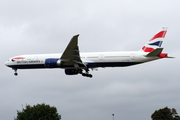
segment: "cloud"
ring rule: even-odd
[[[171,108],[174,107],[179,112],[179,78],[179,48],[178,44],[179,36],[179,2],[177,1],[143,1],[139,0],[135,1],[131,0],[122,1],[114,0],[110,1],[106,0],[98,0],[94,1],[82,0],[50,1],[46,0],[42,1],[25,1],[21,0],[15,1],[9,0],[7,1],[0,1],[0,39],[1,43],[0,46],[1,52],[0,67],[1,74],[0,79],[1,109],[0,111],[2,119],[11,119],[16,116],[16,110],[20,110],[27,104],[32,105],[43,102],[57,107],[58,111],[62,116],[63,119],[70,120],[75,118],[80,120],[101,119],[112,119],[112,114],[115,114],[115,119],[151,119],[150,116],[154,111],[167,106]],[[60,53],[64,51],[69,41],[73,35],[80,34],[79,39],[80,52],[112,51],[135,50],[140,50],[142,47],[163,25],[169,27],[165,40],[163,43],[164,51],[171,56],[177,57],[173,59],[164,59],[130,67],[112,68],[101,68],[97,71],[91,71],[94,77],[91,79],[80,76],[66,76],[63,69],[22,70],[18,70],[19,75],[15,77],[12,70],[8,68],[4,65],[5,61],[11,57],[23,54]]]

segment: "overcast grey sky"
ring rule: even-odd
[[[20,110],[27,104],[34,105],[38,103],[45,103],[57,107],[58,111],[62,116],[62,120],[112,120],[112,114],[115,114],[115,120],[151,120],[151,115],[154,111],[164,107],[175,108],[180,116],[180,81],[179,77],[180,65],[180,48],[179,50],[180,38],[179,30],[180,26],[180,1],[178,0],[102,0],[15,0],[0,0],[0,48],[1,52],[0,67],[0,120],[10,120],[17,116],[16,110]],[[175,59],[164,59],[143,64],[130,67],[112,68],[101,68],[97,71],[92,71],[93,77],[92,79],[80,76],[66,76],[63,69],[23,70],[18,70],[19,75],[15,78],[14,71],[4,65],[5,61],[14,56],[24,54],[59,53],[63,52],[67,45],[73,35],[80,34],[79,39],[79,47],[81,52],[109,51],[140,50],[145,43],[163,26],[169,27],[166,37],[163,43],[164,51],[169,53],[169,56],[175,56]]]

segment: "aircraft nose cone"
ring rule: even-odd
[[[9,65],[8,63],[10,62],[6,61],[5,64],[6,66],[10,66]]]

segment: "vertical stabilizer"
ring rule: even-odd
[[[165,36],[168,28],[167,27],[163,27],[160,31],[156,32],[158,33],[154,35],[142,48],[143,51],[146,52],[151,52],[157,48],[160,48],[164,39]]]

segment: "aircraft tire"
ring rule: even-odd
[[[14,73],[15,76],[19,75],[17,74],[19,73]]]
[[[88,74],[88,77],[92,78],[93,76],[90,74]]]

